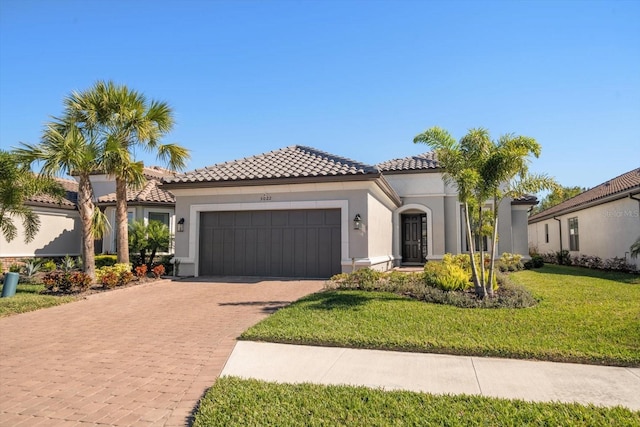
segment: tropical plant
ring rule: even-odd
[[[41,259],[34,258],[32,259],[26,260],[24,266],[24,272],[27,277],[31,277],[37,273],[41,270],[43,264],[43,260]]]
[[[129,224],[129,250],[139,252],[140,256],[140,263],[147,266],[148,270],[152,270],[152,265],[158,250],[167,250],[172,240],[172,237],[168,226],[159,221],[150,221],[147,225],[142,218]],[[149,252],[149,258],[145,257]]]
[[[458,142],[446,131],[436,126],[414,137],[414,143],[424,143],[435,149],[438,160],[444,172],[443,177],[447,183],[453,184],[457,187],[459,200],[464,206],[467,239],[474,286],[479,297],[493,294],[493,286],[487,285],[495,282],[495,262],[498,237],[498,213],[501,202],[506,199],[522,197],[526,194],[532,194],[542,190],[555,188],[555,182],[545,175],[533,175],[528,172],[529,155],[540,156],[541,147],[533,138],[508,134],[500,137],[498,141],[493,141],[488,131],[482,128],[472,129]],[[475,252],[475,238],[481,239],[490,233],[491,238],[490,261],[487,274],[485,274],[485,263],[481,262],[476,267]],[[492,202],[492,209],[487,213],[484,207],[488,200]],[[480,259],[484,259],[484,246],[479,244]],[[470,211],[475,211],[476,215],[470,215]]]
[[[183,169],[189,156],[188,150],[176,144],[159,144],[160,139],[172,129],[174,121],[172,111],[167,103],[153,100],[149,102],[144,95],[125,86],[110,82],[98,81],[92,88],[80,93],[75,93],[65,103],[76,121],[82,124],[101,141],[101,169],[116,179],[116,218],[117,254],[119,263],[129,263],[127,204],[126,194],[127,186],[138,187],[144,183],[143,164],[134,160],[132,151],[138,148],[156,152],[160,160],[165,161],[171,170]]]
[[[16,238],[18,230],[14,221],[18,218],[23,224],[25,244],[31,242],[39,230],[40,222],[38,215],[34,213],[30,207],[25,204],[28,198],[41,194],[47,194],[59,200],[64,196],[65,192],[59,183],[49,177],[33,174],[29,167],[29,162],[24,160],[15,152],[0,150],[0,231],[5,240],[9,242]]]
[[[55,119],[46,125],[41,141],[38,145],[21,144],[21,148],[16,151],[30,162],[38,161],[42,163],[41,174],[50,177],[58,175],[75,175],[79,182],[77,203],[81,222],[83,271],[93,279],[95,275],[95,261],[94,240],[102,236],[105,230],[106,222],[101,211],[95,207],[90,175],[98,166],[99,145],[91,133],[79,123],[75,122],[67,109],[62,119]]]
[[[61,271],[65,272],[69,272],[75,269],[78,265],[76,259],[68,255],[66,255],[61,261],[59,266]]]

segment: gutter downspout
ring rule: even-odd
[[[564,251],[563,250],[562,237],[561,220],[554,216],[553,219],[557,221],[558,221],[559,229],[560,247],[560,252]]]

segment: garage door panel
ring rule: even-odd
[[[330,210],[254,211],[232,212],[201,212],[200,226],[200,275],[247,275],[293,277],[328,277],[340,271],[340,209]]]

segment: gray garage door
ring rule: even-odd
[[[340,261],[341,257],[340,209],[327,209],[325,210],[252,211],[232,212],[202,212],[200,219],[199,275],[225,275],[248,276],[325,278],[341,271]]]

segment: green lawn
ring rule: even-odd
[[[608,273],[571,267],[548,265],[541,269],[513,273],[512,280],[528,288],[541,301],[535,307],[524,309],[467,309],[421,302],[388,293],[353,291],[332,291],[311,295],[274,314],[242,334],[242,339],[289,343],[354,347],[548,360],[624,366],[640,366],[640,277],[621,273]]]
[[[0,298],[0,317],[41,309],[62,304],[76,300],[76,298],[71,296],[61,296],[43,295],[39,293],[44,289],[44,285],[38,285],[18,284],[16,290],[16,296],[5,298]],[[0,289],[3,287],[0,284]]]
[[[465,395],[455,396],[436,396],[422,393],[374,390],[363,387],[329,386],[305,384],[295,385],[279,384],[229,377],[219,378],[201,401],[195,420],[194,427],[216,426],[246,426],[267,425],[290,426],[294,425],[315,426],[342,425],[369,426],[428,426],[593,426],[640,426],[640,414],[621,407],[607,408],[574,404],[548,403],[530,403],[518,400],[508,400]]]

